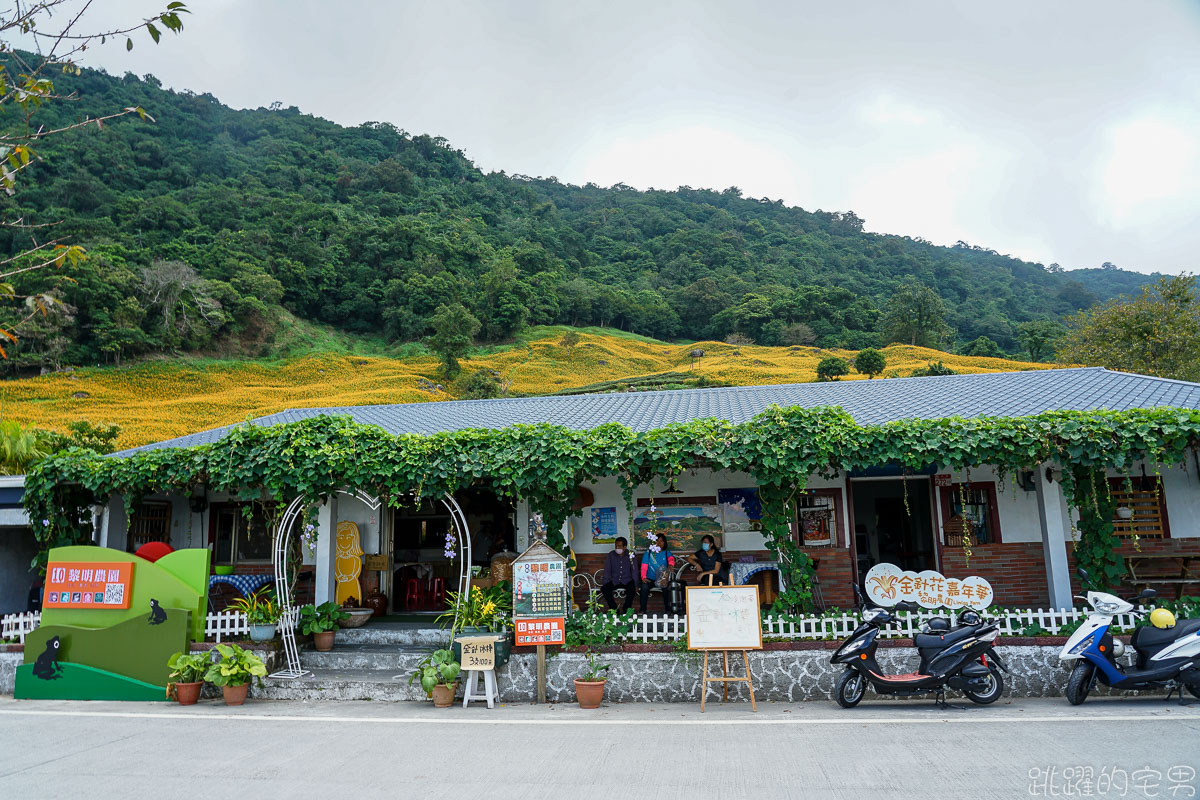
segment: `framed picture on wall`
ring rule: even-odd
[[[745,488],[719,489],[717,497],[722,513],[723,529],[728,532],[745,532],[761,530],[762,509],[756,487]]]
[[[797,510],[802,546],[832,546],[835,529],[835,510],[833,497],[814,495],[806,495],[799,498]]]
[[[614,543],[617,536],[617,511],[615,507],[591,507],[591,520],[592,540],[593,544],[609,544]]]
[[[722,536],[721,509],[719,505],[660,506],[655,513],[650,512],[649,507],[639,507],[632,526],[637,549],[644,549],[649,541],[649,533],[655,528],[666,536],[669,550],[677,554],[686,554],[699,549],[703,535],[712,535],[718,546],[723,546]]]

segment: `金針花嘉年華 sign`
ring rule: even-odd
[[[128,609],[130,604],[134,563],[93,562],[50,562],[47,566],[45,588],[43,598],[43,608],[112,609]]]
[[[948,578],[933,570],[926,570],[921,572],[905,571],[892,564],[880,563],[871,568],[864,581],[866,592],[871,601],[882,606],[893,606],[901,602],[914,602],[925,608],[961,608],[970,607],[982,610],[991,605],[994,596],[992,588],[986,579],[974,576],[960,579]]]

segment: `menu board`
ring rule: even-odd
[[[569,607],[566,560],[549,546],[538,541],[512,563],[513,598],[515,641],[517,645],[563,644],[565,640],[565,620]]]

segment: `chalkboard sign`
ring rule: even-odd
[[[695,650],[733,650],[762,649],[762,639],[758,587],[754,585],[742,586],[688,587],[686,600],[688,648]]]

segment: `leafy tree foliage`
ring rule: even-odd
[[[996,342],[986,336],[980,336],[970,343],[962,350],[962,354],[971,357],[1006,358],[1006,354],[1002,351]]]
[[[1059,360],[1189,381],[1200,380],[1200,300],[1197,296],[1195,275],[1161,278],[1153,287],[1145,287],[1137,297],[1113,300],[1093,310],[1075,315],[1069,319],[1070,329],[1059,345],[1057,352]]]
[[[925,367],[916,369],[912,373],[912,377],[926,377],[947,376],[957,374],[955,370],[945,366],[941,360],[929,361]]]
[[[472,346],[474,338],[482,327],[480,321],[459,303],[439,306],[436,310],[432,322],[433,332],[428,341],[430,348],[438,355],[442,362],[443,373],[448,379],[458,375],[461,370],[458,358],[464,356]]]
[[[882,373],[886,367],[886,359],[882,353],[872,347],[861,351],[857,354],[854,360],[854,369],[860,373],[865,374],[870,379]]]
[[[932,288],[914,281],[907,281],[894,292],[887,303],[882,322],[884,337],[887,341],[926,347],[939,348],[950,333],[945,323],[946,313],[945,304]]]
[[[834,356],[829,356],[822,359],[817,365],[816,372],[819,381],[834,381],[849,373],[849,364],[845,359]]]
[[[1058,340],[1065,334],[1065,327],[1059,323],[1049,320],[1034,320],[1018,325],[1020,343],[1028,354],[1031,361],[1040,361],[1052,353]]]
[[[864,348],[900,341],[940,344],[950,329],[964,342],[986,335],[1007,351],[1018,348],[1016,326],[1033,318],[1057,318],[1142,285],[1146,276],[1117,269],[1057,271],[963,243],[947,249],[913,238],[866,233],[857,215],[791,208],[776,200],[744,198],[736,189],[635,190],[627,186],[568,185],[555,179],[482,172],[443,138],[412,134],[378,121],[347,129],[287,107],[232,111],[210,95],[166,91],[155,78],[84,70],[55,76],[55,92],[79,98],[70,104],[46,103],[37,113],[48,129],[116,108],[146,108],[157,122],[111,125],[44,142],[36,177],[0,203],[6,217],[64,220],[54,233],[88,249],[89,261],[66,271],[48,269],[11,276],[16,294],[50,296],[62,305],[15,344],[5,369],[107,363],[163,352],[257,353],[271,342],[283,309],[300,318],[391,341],[420,341],[431,334],[438,307],[459,305],[482,323],[477,335],[487,342],[507,339],[531,324],[604,325],[653,337],[722,340],[734,333],[761,344]],[[881,312],[897,294],[932,312],[914,325],[892,317],[881,327]],[[0,247],[11,256],[35,246],[29,231],[0,230]],[[14,324],[18,308],[0,309],[0,324]]]

